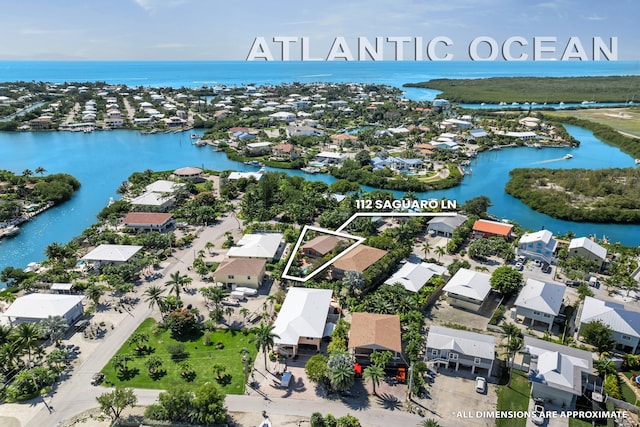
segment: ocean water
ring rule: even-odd
[[[30,262],[44,259],[44,250],[51,242],[66,243],[96,221],[96,215],[108,202],[120,184],[133,172],[147,169],[166,170],[187,166],[195,166],[218,170],[256,170],[240,163],[229,161],[223,153],[214,152],[208,147],[196,147],[190,144],[188,133],[176,134],[141,135],[137,132],[123,130],[88,134],[59,132],[43,133],[0,133],[0,168],[17,172],[42,166],[50,173],[67,172],[81,180],[82,187],[69,202],[48,211],[22,226],[19,236],[0,242],[0,270],[7,266],[24,267]],[[504,62],[475,63],[471,62],[357,62],[351,63],[291,62],[18,62],[0,62],[0,81],[22,81],[79,82],[100,81],[146,86],[196,87],[206,85],[273,84],[291,82],[358,82],[394,85],[443,77],[544,76],[617,75],[640,74],[640,61],[596,62],[585,63],[563,62],[514,63]],[[466,177],[460,186],[447,190],[420,194],[422,198],[445,197],[463,202],[478,195],[487,195],[493,202],[490,212],[500,217],[516,221],[534,230],[543,226],[557,234],[571,230],[580,236],[593,234],[629,245],[640,245],[640,225],[589,224],[555,220],[532,210],[503,191],[510,170],[516,167],[599,168],[633,166],[633,159],[616,148],[604,144],[583,128],[569,127],[569,132],[583,143],[580,147],[570,151],[575,157],[568,161],[547,161],[561,158],[568,150],[519,148],[483,153],[472,163],[473,174]],[[436,92],[412,88],[404,95],[416,99],[432,99]],[[286,172],[330,183],[335,179],[325,175],[308,175],[298,171]]]

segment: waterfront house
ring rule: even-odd
[[[130,201],[131,204],[134,208],[142,210],[149,210],[165,212],[175,204],[175,196],[169,193],[146,192],[136,197]]]
[[[286,127],[286,135],[291,138],[291,137],[310,136],[323,136],[324,132],[314,127],[307,126],[303,125],[299,125],[295,126],[291,125]]]
[[[262,172],[231,172],[228,177],[227,179],[230,181],[236,181],[240,179],[246,179],[248,180],[253,179],[257,181],[260,181],[264,175]]]
[[[219,265],[214,274],[214,281],[229,286],[235,285],[257,289],[259,288],[265,275],[266,263],[266,259],[238,258],[230,258],[225,260]]]
[[[520,292],[514,304],[516,315],[519,321],[521,318],[523,324],[529,323],[532,328],[541,325],[551,332],[555,318],[559,315],[566,289],[566,285],[553,283],[547,283],[529,278]]]
[[[324,256],[331,252],[342,240],[335,236],[331,235],[322,235],[314,238],[304,244],[301,248],[303,255],[308,257],[315,258],[319,258]]]
[[[399,270],[397,271],[388,279],[384,283],[389,285],[400,284],[407,290],[411,292],[417,292],[434,276],[442,276],[446,274],[446,268],[432,263],[411,263],[407,262],[401,266]]]
[[[488,133],[483,129],[479,128],[477,129],[473,129],[469,130],[469,134],[471,138],[471,139],[475,140],[487,137]]]
[[[185,178],[194,180],[202,177],[203,170],[199,168],[195,167],[185,167],[174,170],[173,175],[179,178]]]
[[[493,221],[480,219],[475,222],[472,228],[473,233],[475,237],[481,237],[488,238],[498,236],[503,238],[506,240],[510,240],[511,236],[511,232],[513,228],[513,225],[508,223]]]
[[[549,230],[541,230],[534,233],[526,233],[519,239],[517,250],[517,254],[533,260],[538,260],[550,264],[555,262],[554,254],[555,254],[558,244]]]
[[[31,128],[31,130],[37,131],[38,130],[48,130],[52,128],[53,127],[53,123],[51,118],[49,117],[39,117],[33,119],[29,121],[29,124]]]
[[[381,249],[375,248],[361,244],[345,254],[333,263],[331,273],[331,278],[335,280],[341,279],[346,271],[356,271],[362,273],[385,255],[386,255],[387,251]]]
[[[166,231],[175,225],[175,220],[172,214],[168,213],[142,212],[129,212],[123,220],[123,226],[136,230],[155,231],[162,232]]]
[[[393,355],[393,360],[399,359],[402,352],[400,317],[397,315],[366,313],[367,312],[357,312],[352,314],[351,326],[348,335],[348,352],[353,355],[359,363],[369,364],[371,354],[375,351],[390,351]]]
[[[485,374],[491,377],[495,355],[495,341],[493,336],[468,331],[449,328],[431,324],[428,331],[425,356],[426,362],[431,363],[439,367],[468,371],[473,375]]]
[[[32,293],[17,298],[2,315],[7,318],[10,324],[14,325],[22,323],[38,323],[50,317],[61,316],[66,322],[67,326],[72,324],[84,314],[82,302],[84,295],[73,295],[51,294]]]
[[[150,184],[145,187],[145,192],[168,193],[173,193],[179,191],[185,187],[185,183],[179,183],[174,181],[166,180],[157,180]]]
[[[327,165],[341,165],[346,158],[346,155],[342,153],[328,152],[321,152],[315,156],[315,161]]]
[[[598,321],[612,329],[612,338],[615,342],[617,347],[624,351],[635,354],[640,350],[640,312],[629,310],[622,304],[606,301],[599,300],[592,297],[586,297],[584,301],[580,317],[580,329],[590,322]]]
[[[271,152],[271,142],[260,142],[250,143],[246,144],[246,149],[248,153],[253,156],[261,155],[263,154],[267,154]]]
[[[341,133],[339,134],[335,134],[330,136],[330,139],[332,143],[338,146],[349,146],[354,143],[358,140],[357,136],[345,133]]]
[[[277,158],[282,159],[293,160],[301,156],[301,150],[297,148],[293,145],[288,143],[282,143],[271,147],[272,155]]]
[[[491,291],[490,278],[491,276],[488,274],[463,268],[461,268],[456,273],[448,282],[443,289],[447,296],[447,301],[450,305],[475,312],[479,312],[486,298]]]
[[[451,237],[454,231],[466,221],[469,219],[464,215],[458,214],[454,216],[441,216],[432,218],[428,223],[427,232],[432,232],[438,235],[441,235],[447,237]]]
[[[568,256],[580,256],[590,261],[594,262],[601,268],[607,256],[607,250],[592,240],[585,237],[581,237],[579,238],[575,238],[571,240],[568,249]]]
[[[328,320],[334,320],[330,315],[332,291],[325,289],[303,288],[291,287],[288,291],[274,324],[273,332],[276,336],[274,340],[276,351],[287,356],[297,356],[300,346],[313,347],[313,353],[319,352],[322,338],[330,335],[331,329]]]
[[[99,267],[103,265],[112,265],[116,266],[124,264],[136,256],[137,253],[142,250],[143,246],[129,245],[101,244],[81,258],[83,260],[88,261],[93,263],[94,267]]]
[[[542,399],[556,406],[571,410],[575,407],[576,399],[584,394],[590,381],[593,385],[592,373],[593,369],[592,353],[590,352],[534,338],[530,336],[524,336],[524,349],[514,357],[513,367],[528,373],[528,378],[531,383],[531,394],[533,398]]]
[[[270,261],[278,259],[284,246],[283,239],[284,235],[281,233],[256,233],[254,234],[246,234],[237,242],[236,246],[230,248],[227,253],[228,258],[255,258],[264,259]]]

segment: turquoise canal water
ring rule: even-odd
[[[210,147],[196,147],[190,143],[189,133],[145,135],[132,131],[112,131],[87,134],[60,132],[36,133],[0,133],[0,168],[19,173],[25,169],[33,170],[42,165],[49,173],[68,173],[81,180],[82,186],[70,201],[46,212],[21,226],[21,233],[14,238],[3,240],[0,244],[0,270],[7,266],[24,267],[30,262],[44,259],[44,250],[51,242],[66,243],[96,221],[96,215],[108,202],[110,197],[117,197],[116,188],[134,172],[146,170],[169,170],[185,166],[194,166],[217,170],[257,170],[241,163],[228,160],[224,153],[212,151]],[[640,225],[619,225],[578,223],[556,220],[532,210],[503,191],[510,170],[517,167],[579,168],[633,167],[633,159],[618,149],[602,143],[590,132],[581,128],[569,126],[568,131],[582,143],[577,149],[554,149],[512,148],[482,153],[471,163],[472,174],[465,177],[461,185],[452,189],[419,194],[423,198],[444,197],[462,202],[479,195],[489,196],[493,204],[489,212],[499,217],[514,220],[528,228],[537,229],[543,226],[555,233],[563,233],[570,230],[579,235],[596,234],[600,239],[604,234],[612,241],[618,241],[626,245],[640,245]],[[298,171],[285,172],[330,184],[336,180],[332,176],[318,174],[311,175]],[[572,160],[561,159],[567,153],[574,155]]]

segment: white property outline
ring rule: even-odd
[[[342,232],[352,221],[359,217],[441,217],[439,216],[452,217],[457,216],[458,212],[437,212],[439,213],[425,212],[358,212],[353,215],[335,231],[313,226],[304,226],[281,276],[281,279],[287,279],[301,282],[305,282],[321,272],[337,260],[344,256],[366,240],[366,238]],[[312,273],[305,277],[292,276],[288,274],[289,270],[298,251],[302,243],[303,238],[308,230],[316,231],[327,234],[350,239],[354,239],[357,241],[335,257],[319,267],[315,269]]]

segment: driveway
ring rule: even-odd
[[[493,427],[496,421],[491,418],[475,418],[476,411],[495,411],[497,403],[496,385],[492,383],[489,377],[486,392],[482,394],[475,391],[475,377],[468,373],[457,372],[446,370],[440,370],[427,389],[426,396],[422,398],[416,397],[415,401],[425,408],[426,418],[433,418],[442,424],[442,420],[447,420],[455,425]]]

